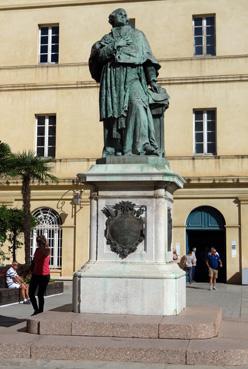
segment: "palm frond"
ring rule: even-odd
[[[23,178],[26,177],[30,178],[30,180],[38,181],[43,183],[49,180],[55,182],[59,181],[56,177],[50,173],[51,169],[49,165],[53,160],[49,158],[37,157],[34,152],[30,151],[25,151],[21,153],[14,154],[10,160],[9,171],[9,175],[13,177],[19,176]]]

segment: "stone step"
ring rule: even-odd
[[[178,364],[198,365],[220,365],[224,366],[231,365],[248,365],[248,339],[213,338],[208,340],[185,340],[126,338],[94,337],[72,336],[56,336],[34,335],[20,332],[16,334],[7,334],[1,335],[0,346],[0,359],[17,358],[37,360],[86,360],[113,361],[170,364]]]
[[[84,314],[68,312],[61,312],[49,311],[35,316],[28,320],[27,325],[27,332],[34,334],[47,335],[80,336],[107,337],[116,337],[123,338],[127,337],[134,338],[159,339],[207,339],[218,336],[222,318],[222,311],[219,307],[207,306],[190,307],[177,316],[148,316],[126,315],[100,314]]]

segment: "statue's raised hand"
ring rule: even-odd
[[[159,86],[156,81],[151,81],[150,84],[151,90],[154,92],[159,93]]]
[[[127,38],[122,38],[115,42],[115,46],[116,48],[121,47],[127,46],[131,44],[132,41],[131,40],[128,36]]]

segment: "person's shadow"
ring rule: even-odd
[[[16,325],[25,321],[27,319],[20,319],[13,317],[11,317],[0,315],[0,326],[3,327],[10,327]]]

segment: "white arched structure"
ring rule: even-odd
[[[42,207],[35,210],[32,214],[37,221],[37,225],[33,230],[31,234],[31,257],[34,253],[36,248],[36,237],[39,235],[43,235],[47,238],[51,251],[51,255],[50,266],[53,268],[61,268],[62,262],[62,236],[61,219],[58,213],[54,210],[46,207]]]

